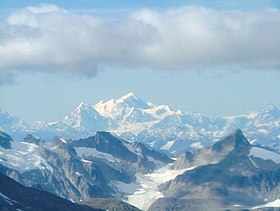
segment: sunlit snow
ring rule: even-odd
[[[271,202],[269,202],[265,204],[253,207],[252,209],[258,209],[268,207],[275,207],[273,208],[278,207],[280,207],[280,199],[277,199]]]
[[[53,171],[52,167],[51,167],[45,159],[41,156],[40,151],[40,147],[35,144],[31,143],[21,142],[12,142],[12,149],[5,149],[0,147],[0,161],[2,165],[11,168],[20,172],[21,173],[34,169],[48,169],[49,171]]]
[[[159,198],[164,196],[159,190],[159,186],[164,183],[174,178],[178,175],[183,173],[188,170],[195,168],[195,167],[188,168],[177,170],[172,170],[167,167],[169,166],[165,166],[153,172],[154,173],[144,174],[136,174],[136,182],[129,184],[119,182],[115,182],[114,185],[120,192],[124,200],[129,203],[143,210],[145,210],[149,208],[153,202],[155,202]]]

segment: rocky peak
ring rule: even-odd
[[[0,146],[6,149],[11,149],[11,142],[13,141],[11,137],[9,135],[2,131],[0,131]]]
[[[257,116],[257,120],[260,122],[268,122],[273,121],[279,119],[280,119],[280,111],[276,106],[272,104],[269,104],[267,105],[260,109],[260,110]]]
[[[218,142],[213,145],[212,149],[219,152],[228,148],[232,148],[232,150],[243,151],[241,150],[247,149],[250,145],[250,144],[240,129],[237,129],[235,132],[230,135],[226,137],[222,140]]]
[[[42,141],[41,139],[37,139],[33,136],[31,134],[27,134],[25,138],[24,137],[24,142],[33,143],[37,145],[38,145],[43,142]]]

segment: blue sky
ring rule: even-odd
[[[0,63],[0,108],[18,116],[29,123],[38,120],[54,121],[60,119],[83,101],[90,104],[94,104],[101,100],[120,97],[129,92],[133,92],[145,100],[158,104],[169,104],[172,108],[214,115],[233,115],[257,110],[266,104],[271,103],[280,107],[280,61],[280,44],[280,22],[279,1],[123,1],[85,1],[0,1],[1,14],[0,55],[2,59]]]
[[[268,7],[279,8],[280,4],[278,0],[226,0],[228,1],[220,0],[172,0],[174,1],[166,0],[156,0],[152,1],[146,0],[147,1],[114,0],[60,0],[61,1],[54,0],[50,1],[32,0],[13,1],[7,0],[2,0],[0,3],[2,9],[8,8],[9,9],[19,8],[29,6],[34,6],[39,4],[44,3],[54,4],[67,9],[78,9],[101,8],[141,8],[145,7],[152,8],[166,8],[183,6],[188,5],[198,5],[215,8],[222,9],[249,9],[247,10],[262,9]]]

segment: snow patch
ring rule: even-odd
[[[5,195],[0,192],[0,197],[1,197],[8,203],[12,206],[14,202],[15,204],[17,201],[11,199]]]
[[[77,176],[81,176],[83,175],[79,172],[75,172],[75,173]]]
[[[67,141],[65,139],[61,138],[60,139],[63,143],[67,144]]]
[[[163,150],[169,150],[171,148],[175,141],[173,140],[174,141],[169,141],[159,149]]]
[[[280,154],[270,151],[257,147],[252,147],[250,151],[249,157],[251,156],[260,158],[266,160],[271,160],[276,163],[280,163]]]
[[[194,142],[196,143],[192,143],[190,146],[191,148],[196,149],[200,149],[204,148],[204,147],[201,142]]]
[[[101,152],[95,149],[96,148],[79,147],[77,148],[75,148],[78,155],[78,156],[82,158],[87,157],[87,158],[94,157],[99,158],[103,160],[106,160],[110,162],[118,162],[119,160],[111,155],[107,153]]]
[[[89,163],[91,163],[93,161],[82,159],[82,162]]]
[[[7,149],[1,148],[0,155],[0,160],[2,165],[12,169],[16,170],[21,173],[35,169],[47,169],[52,172],[53,170],[51,166],[48,163],[42,156],[40,152],[40,147],[35,144],[31,143],[23,142],[12,142],[12,147],[11,149]]]
[[[257,209],[269,207],[275,207],[273,208],[278,207],[280,207],[280,199],[277,199],[271,202],[269,202],[265,204],[253,207],[252,209]]]

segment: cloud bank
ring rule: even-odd
[[[14,11],[0,23],[0,70],[4,75],[8,75],[12,72],[19,71],[63,72],[90,76],[95,74],[101,66],[140,67],[145,67],[161,69],[174,69],[186,70],[199,68],[214,68],[218,66],[230,66],[235,65],[250,68],[279,69],[280,65],[280,11],[275,9],[259,11],[221,11],[200,7],[185,7],[163,11],[143,10],[133,12],[123,19],[119,20],[108,20],[95,16],[78,14],[59,8],[54,5],[41,5],[37,7],[29,7]]]

